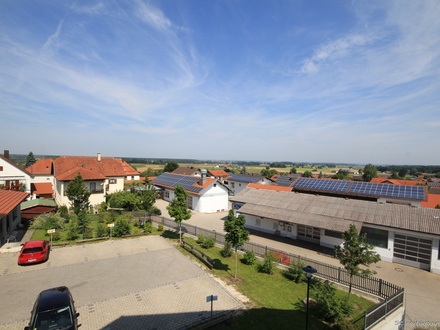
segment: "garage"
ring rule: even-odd
[[[320,228],[302,225],[298,225],[297,227],[298,233],[298,239],[315,243],[320,244]]]
[[[432,240],[420,237],[413,236],[409,236],[405,234],[400,234],[396,233],[395,236],[394,243],[393,262],[399,263],[410,266],[415,267],[426,270],[430,270],[431,257],[432,245]]]

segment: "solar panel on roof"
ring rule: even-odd
[[[361,194],[382,196],[402,198],[409,199],[414,199],[425,200],[425,190],[423,186],[408,186],[394,185],[384,184],[365,182],[353,182],[353,183],[348,192],[353,193]]]
[[[160,184],[169,186],[173,187],[177,187],[178,185],[182,186],[185,190],[198,193],[199,192],[204,189],[201,187],[197,187],[193,186],[196,182],[200,180],[200,177],[192,177],[179,175],[168,173],[164,173],[152,180],[152,183]]]
[[[316,190],[324,190],[331,191],[346,192],[352,182],[350,181],[327,180],[317,179],[299,178],[292,187],[297,188],[304,188]]]
[[[276,179],[276,183],[280,186],[285,186],[289,187],[290,186],[294,183],[297,178],[295,175],[295,177],[285,176],[281,176]]]
[[[247,182],[251,183],[255,182],[259,180],[259,178],[251,177],[233,176],[232,176],[227,180],[232,181],[236,181]]]

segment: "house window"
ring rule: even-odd
[[[277,222],[273,222],[273,229],[278,230],[278,223]]]
[[[232,182],[231,184],[231,188],[235,188],[235,183]]]
[[[333,231],[329,230],[325,230],[325,236],[333,237],[335,238],[342,239],[342,233],[340,232]]]
[[[214,187],[218,186],[216,185],[218,184],[214,184]]]
[[[170,194],[169,191],[165,191],[165,198],[169,199],[170,198]]]
[[[241,187],[241,183],[239,183],[240,188]]]
[[[0,171],[3,171],[3,166],[0,166]]]
[[[90,190],[94,191],[95,189],[96,191],[96,183],[92,182],[91,184],[90,182]]]
[[[256,219],[256,224],[257,226],[261,226],[261,219],[257,218]]]
[[[366,227],[362,227],[360,235],[366,234],[367,235],[365,241],[367,243],[373,244],[375,246],[384,248],[388,248],[388,231],[384,230]]]
[[[117,180],[115,179],[109,179],[109,183],[112,184],[116,184]]]

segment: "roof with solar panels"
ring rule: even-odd
[[[183,187],[186,192],[193,194],[198,194],[213,183],[217,179],[210,178],[206,178],[204,182],[202,182],[202,178],[193,176],[177,174],[173,173],[163,173],[152,180],[151,179],[151,183],[157,186],[171,188],[173,189],[179,185]]]

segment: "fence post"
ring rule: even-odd
[[[265,255],[267,255],[267,246],[265,246]]]
[[[338,272],[338,281],[340,284],[341,280],[341,267],[339,267]]]
[[[387,316],[388,311],[387,313],[387,311],[388,307],[387,309],[388,305],[387,307],[388,303],[388,298],[386,298],[385,303],[385,320]]]
[[[367,325],[367,312],[364,312],[364,330],[366,329]]]
[[[382,294],[382,280],[380,277],[379,282],[379,296],[383,295]]]
[[[195,231],[195,236],[197,236],[196,229],[197,227],[196,226],[194,227]]]

